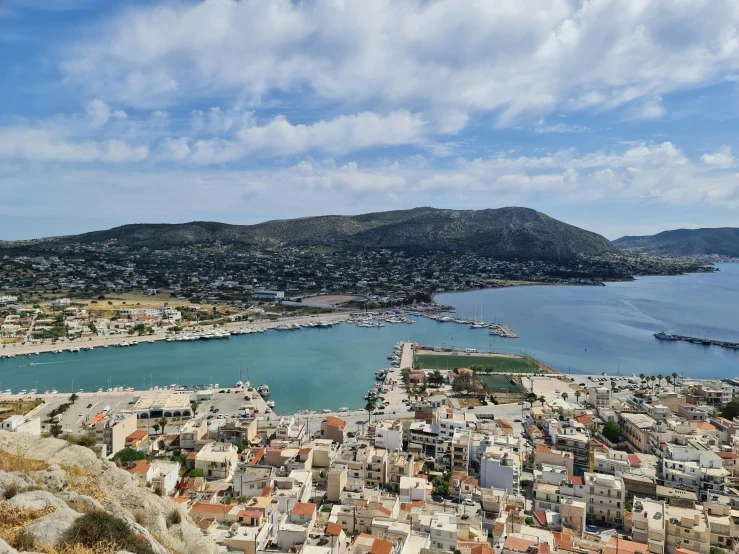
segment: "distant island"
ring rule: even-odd
[[[739,259],[739,228],[724,227],[720,228],[683,229],[665,231],[651,236],[625,236],[613,241],[616,246],[629,253],[661,256],[698,258],[713,257]]]

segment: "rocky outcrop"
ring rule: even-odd
[[[85,513],[104,511],[126,522],[135,533],[146,540],[157,554],[175,552],[185,554],[215,553],[216,549],[212,541],[204,537],[196,525],[183,512],[180,523],[168,526],[167,517],[172,511],[181,509],[176,504],[136,485],[129,474],[108,461],[98,459],[92,450],[70,444],[64,440],[48,438],[36,438],[25,435],[0,431],[0,458],[5,454],[18,461],[16,471],[0,471],[0,496],[9,508],[16,507],[40,515],[22,528],[32,536],[37,545],[56,545],[68,529]],[[0,541],[0,554],[16,552],[8,544]],[[34,460],[32,470],[25,472],[23,460]]]

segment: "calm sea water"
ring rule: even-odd
[[[525,287],[438,295],[437,301],[456,306],[458,315],[472,317],[482,309],[483,318],[509,323],[521,338],[513,340],[499,338],[465,326],[419,318],[414,325],[388,325],[378,329],[342,324],[329,329],[308,329],[239,336],[221,341],[143,344],[128,348],[99,348],[90,352],[51,354],[0,360],[0,389],[53,389],[70,392],[73,386],[88,391],[115,386],[149,387],[153,385],[218,383],[223,386],[233,386],[241,371],[254,385],[268,383],[278,413],[308,408],[364,407],[363,396],[374,381],[374,371],[386,366],[395,341],[412,340],[421,343],[513,352],[524,351],[561,371],[575,373],[606,372],[695,375],[725,377],[739,375],[739,351],[690,344],[658,341],[651,334],[662,329],[700,336],[739,341],[739,265],[723,264],[719,273],[643,278],[631,283],[614,283],[604,287]]]

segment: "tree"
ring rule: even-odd
[[[70,403],[73,404],[77,401],[79,397],[78,396],[76,393],[73,393],[69,398]]]
[[[672,373],[672,378],[673,382],[674,392],[676,392],[676,386],[678,374],[675,372]]]
[[[433,371],[433,372],[429,378],[429,383],[435,386],[440,388],[444,383],[444,378],[440,371],[437,369]]]
[[[621,427],[617,422],[613,421],[609,421],[605,423],[602,432],[605,438],[606,438],[612,443],[618,443],[620,439],[621,433]]]
[[[658,386],[660,387],[662,386],[662,382],[663,376],[662,374],[658,374],[657,377],[658,382]]]
[[[156,423],[152,425],[152,426],[154,430],[155,434],[158,433],[159,429],[160,429],[160,425],[157,423]]]
[[[125,448],[115,453],[113,457],[113,462],[118,461],[124,466],[131,462],[138,460],[146,459],[146,455],[142,452],[132,448]]]
[[[562,392],[562,396],[561,394],[563,400],[566,401],[569,395],[567,394],[569,393],[564,392],[563,394]]]
[[[203,474],[201,470],[199,469],[193,469],[188,473],[188,477],[194,478],[197,477],[203,477]]]
[[[542,408],[546,400],[544,396],[542,395],[540,396],[539,396],[537,400],[540,401]]]
[[[725,550],[717,546],[711,546],[709,552],[711,554],[727,554]]]
[[[739,416],[739,400],[734,400],[722,405],[720,408],[719,413],[722,417],[731,421],[736,417]]]
[[[368,413],[368,417],[371,422],[371,415],[375,408],[375,404],[374,401],[368,401],[365,407],[365,409]]]
[[[52,437],[57,437],[62,434],[63,430],[62,426],[60,424],[56,423],[50,426],[49,431]]]
[[[645,381],[645,375],[644,373],[640,373],[639,377],[642,383]]]
[[[579,399],[581,395],[582,394],[580,390],[576,390],[575,393],[574,392],[577,401],[579,404]]]
[[[158,422],[164,434],[166,426],[168,423],[168,419],[165,417],[163,417],[158,420]]]

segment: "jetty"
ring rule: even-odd
[[[670,334],[662,332],[654,333],[654,337],[659,340],[668,341],[680,341],[689,342],[706,346],[717,346],[732,349],[739,350],[739,342],[724,341],[712,339],[695,337],[675,334]]]

